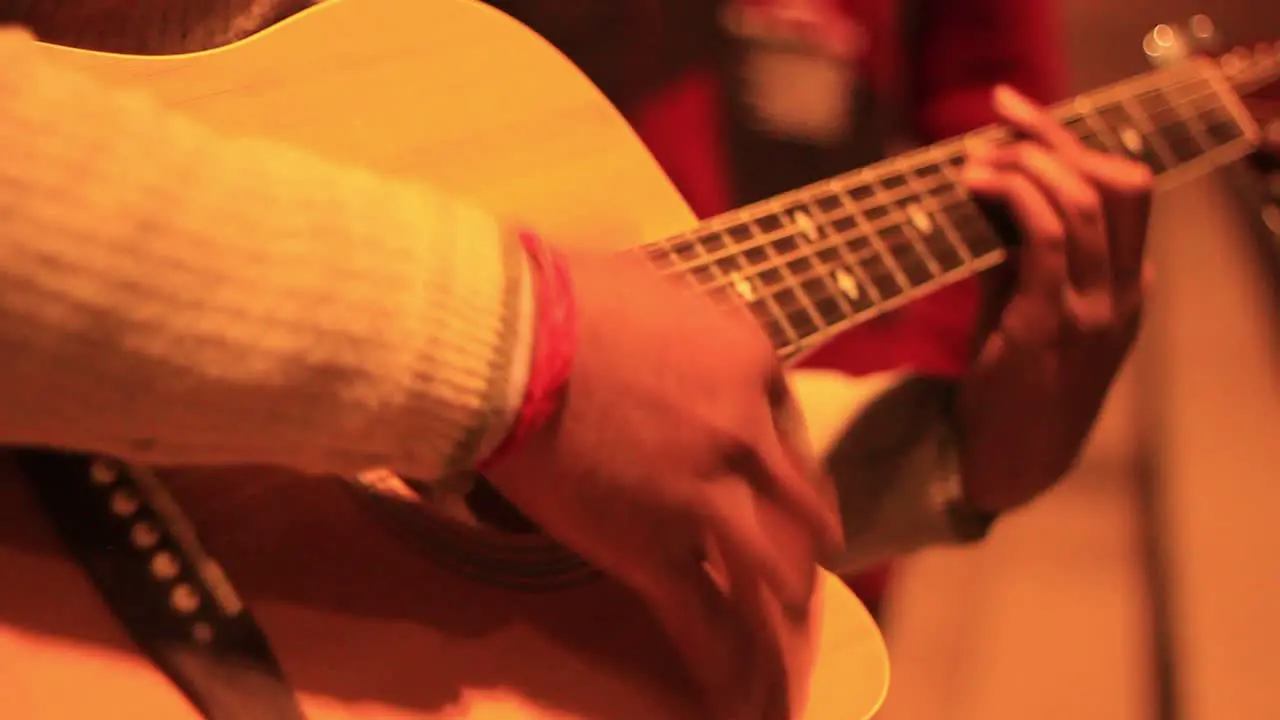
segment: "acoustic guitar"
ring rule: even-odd
[[[276,138],[325,156],[470,196],[563,242],[639,248],[661,268],[754,311],[785,361],[792,363],[835,332],[998,264],[1006,255],[999,232],[957,182],[967,138],[957,138],[700,223],[620,115],[570,62],[532,31],[488,6],[466,0],[331,0],[244,41],[215,51],[168,57],[119,56],[44,45],[48,57],[116,85],[133,87],[223,132]],[[207,549],[194,572],[222,591],[211,602],[222,614],[253,613],[308,718],[676,718],[695,714],[670,651],[655,624],[633,598],[536,533],[476,500],[482,483],[468,493],[434,493],[385,471],[329,482],[256,467],[236,471],[244,482],[221,482],[224,471],[131,469],[158,508],[183,509],[173,540]],[[0,700],[6,717],[199,718],[179,690],[136,649],[42,516],[36,495],[10,466],[0,490]],[[1253,150],[1258,136],[1236,93],[1278,73],[1275,47],[1228,68],[1203,60],[1163,69],[1079,97],[1056,111],[1091,146],[1142,156],[1167,184],[1234,161]],[[888,664],[883,640],[862,606],[834,575],[823,574],[809,623],[775,627],[786,654],[793,718],[856,720],[873,715],[887,690]],[[841,465],[835,452],[874,401],[911,384],[907,374],[889,373],[856,379],[833,373],[796,371],[792,375],[816,450],[827,456],[838,487],[865,481]],[[109,512],[126,519],[137,505],[113,489],[124,469],[106,459],[90,464],[83,488]],[[128,536],[161,584],[187,571],[161,562],[152,537],[133,526]],[[174,613],[205,612],[179,584],[171,588]],[[988,127],[967,137],[1000,142],[1004,131]],[[191,623],[193,638],[211,642],[209,625]]]

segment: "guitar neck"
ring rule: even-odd
[[[997,144],[1010,141],[1006,130],[992,125],[955,139],[929,146],[712,218],[690,232],[641,248],[661,270],[682,276],[719,299],[746,305],[763,325],[781,358],[790,360],[837,332],[1003,262],[1007,246],[998,229],[959,182],[969,142]],[[1157,190],[1234,161],[1252,150],[1258,133],[1231,86],[1213,62],[1196,62],[1151,72],[1081,95],[1052,109],[1053,116],[1091,148],[1141,159],[1157,174]]]

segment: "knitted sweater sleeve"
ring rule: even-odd
[[[393,182],[264,141],[222,137],[137,95],[120,93],[43,63],[27,33],[0,28],[0,443],[59,447],[105,453],[146,463],[266,463],[319,473],[345,473],[381,465],[424,480],[467,465],[502,436],[522,397],[531,319],[526,257],[487,212],[422,186]]]

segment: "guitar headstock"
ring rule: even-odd
[[[1217,64],[1223,76],[1240,96],[1247,112],[1254,117],[1262,131],[1262,152],[1254,153],[1250,162],[1239,170],[1253,170],[1235,175],[1232,184],[1251,209],[1249,219],[1266,247],[1270,248],[1267,259],[1280,278],[1280,41],[1264,42],[1249,46],[1238,46],[1225,50],[1221,35],[1212,20],[1207,15],[1195,15],[1183,26],[1165,24],[1157,25],[1143,39],[1143,49],[1151,65],[1158,67],[1170,66],[1197,56],[1211,57]]]
[[[1144,36],[1142,46],[1149,63],[1157,67],[1173,65],[1196,56],[1208,56],[1216,59],[1224,76],[1239,94],[1248,95],[1280,81],[1280,41],[1263,42],[1250,46],[1238,46],[1224,51],[1223,38],[1209,15],[1198,14],[1190,18],[1185,25],[1159,24]]]
[[[1258,44],[1252,47],[1238,47],[1221,56],[1219,60],[1223,73],[1241,95],[1247,95],[1268,87],[1280,81],[1280,40]]]

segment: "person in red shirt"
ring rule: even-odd
[[[726,3],[703,0],[617,0],[607,3],[495,0],[491,3],[527,23],[567,53],[614,101],[701,218],[881,159],[891,138],[883,132],[886,117],[899,119],[900,133],[917,142],[932,143],[996,121],[990,94],[998,84],[1008,84],[1042,104],[1057,100],[1065,91],[1065,68],[1057,4],[1049,0],[855,0],[736,0]],[[744,109],[741,49],[726,41],[723,19],[735,3],[754,9],[787,10],[803,4],[820,17],[810,25],[848,27],[844,60],[853,76],[847,136],[831,141],[780,140],[753,129]],[[959,375],[971,360],[979,301],[979,283],[962,282],[843,333],[804,359],[803,365],[860,374],[901,366],[943,375]],[[847,580],[873,610],[879,605],[889,576],[886,567]]]

